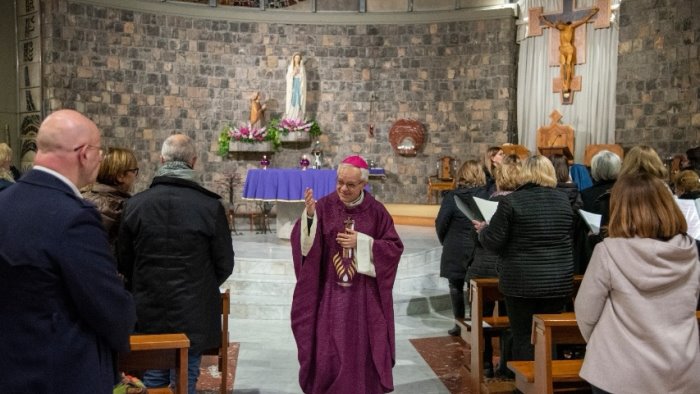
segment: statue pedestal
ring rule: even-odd
[[[229,152],[273,152],[272,142],[266,141],[251,143],[236,141],[231,141],[229,144]]]
[[[280,142],[308,142],[312,139],[309,133],[305,131],[292,131],[294,132],[289,132],[285,135],[280,133]]]

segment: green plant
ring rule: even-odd
[[[231,140],[230,134],[229,136],[230,125],[227,124],[222,130],[218,138],[218,154],[224,158],[229,152],[230,138]]]

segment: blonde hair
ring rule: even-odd
[[[462,185],[473,187],[482,186],[486,184],[485,174],[483,169],[481,165],[475,160],[468,160],[461,166],[459,170],[457,175],[458,183]]]
[[[529,157],[524,163],[521,174],[520,181],[521,184],[532,183],[545,187],[555,188],[557,184],[557,180],[555,170],[550,160],[544,156],[540,155]]]
[[[123,176],[127,171],[137,169],[137,161],[133,151],[125,148],[108,148],[100,165],[97,177],[97,182],[107,185],[114,186],[118,186],[122,183],[118,180],[118,176]]]
[[[610,218],[608,228],[608,233],[610,237],[630,238],[634,237],[649,238],[667,240],[678,234],[685,234],[687,230],[687,223],[665,182],[653,174],[642,172],[638,172],[620,176],[611,190],[610,205]]]
[[[520,185],[520,181],[522,165],[518,162],[504,162],[495,169],[495,181],[498,191],[513,191]]]
[[[632,148],[625,156],[618,176],[628,175],[632,173],[641,172],[648,173],[661,179],[666,179],[668,172],[664,165],[662,160],[654,149],[645,145],[639,145]]]
[[[14,178],[11,172],[5,166],[10,163],[12,159],[12,150],[7,143],[0,143],[0,178],[9,181],[14,182]]]
[[[691,170],[684,170],[676,174],[673,182],[677,192],[680,194],[697,191],[700,190],[700,177],[695,171]]]

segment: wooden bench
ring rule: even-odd
[[[532,340],[535,347],[535,361],[514,361],[508,362],[508,367],[516,374],[516,387],[525,394],[549,394],[559,391],[571,392],[576,391],[589,391],[591,387],[578,375],[583,363],[583,359],[573,360],[569,359],[561,360],[553,360],[553,351],[558,344],[585,344],[578,327],[574,313],[565,313],[563,314],[538,314],[533,316],[533,331]],[[696,317],[700,325],[700,311],[696,311]]]
[[[484,366],[483,357],[485,342],[485,333],[490,331],[494,336],[498,336],[506,329],[510,327],[508,316],[500,316],[496,314],[492,316],[484,316],[483,311],[485,302],[498,302],[500,306],[504,304],[504,295],[499,291],[497,278],[483,278],[470,280],[469,295],[471,310],[471,319],[458,322],[461,328],[461,336],[466,343],[470,345],[470,350],[465,349],[464,366],[471,378],[472,393],[488,393],[511,392],[514,386],[511,382],[503,381],[484,382],[483,370]],[[577,292],[583,279],[583,275],[575,275],[574,280],[574,297]],[[481,328],[473,331],[472,327]],[[468,350],[471,355],[466,355]]]
[[[151,369],[176,369],[178,373],[177,386],[174,394],[185,394],[188,392],[187,386],[188,352],[191,343],[185,334],[179,333],[175,334],[148,334],[130,335],[130,352],[126,354],[119,354],[119,371],[141,371]],[[173,394],[169,387],[148,389],[148,394]]]
[[[485,302],[503,302],[504,297],[498,288],[498,279],[494,278],[470,279],[469,290],[469,297],[471,308],[471,320],[464,320],[457,323],[461,329],[461,336],[466,343],[470,345],[470,349],[465,348],[464,363],[463,367],[467,370],[471,380],[473,394],[483,392],[490,393],[503,391],[512,392],[513,385],[506,382],[496,382],[492,384],[484,382],[483,370],[484,366],[483,357],[485,342],[485,333],[490,332],[497,334],[509,327],[509,321],[507,316],[484,316],[483,310]],[[476,326],[480,329],[472,329]]]
[[[559,387],[574,391],[578,389],[585,391],[590,391],[590,387],[580,378],[578,374],[584,360],[573,360],[569,359],[561,360],[553,359],[553,352],[558,344],[585,344],[578,327],[574,313],[565,313],[561,314],[537,314],[533,316],[532,342],[535,347],[534,353],[535,361],[510,361],[507,366],[516,374],[516,387],[525,394],[553,394],[555,383]]]
[[[228,326],[230,310],[230,291],[228,288],[225,292],[221,293],[221,346],[217,348],[209,349],[202,352],[202,355],[210,355],[217,356],[218,360],[218,369],[221,374],[220,394],[227,394],[228,374],[228,362],[229,334]]]

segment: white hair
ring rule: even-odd
[[[189,163],[196,157],[196,153],[194,144],[191,138],[183,134],[173,134],[165,140],[162,147],[161,154],[164,162],[181,161]]]
[[[601,150],[592,157],[591,164],[591,175],[594,181],[598,181],[613,180],[617,179],[619,173],[622,165],[622,161],[618,155],[608,150]]]
[[[356,168],[360,170],[361,176],[361,180],[365,182],[368,182],[369,178],[369,171],[368,169],[356,167],[350,164],[344,163],[340,163],[338,167],[337,173],[339,173],[342,168]]]

